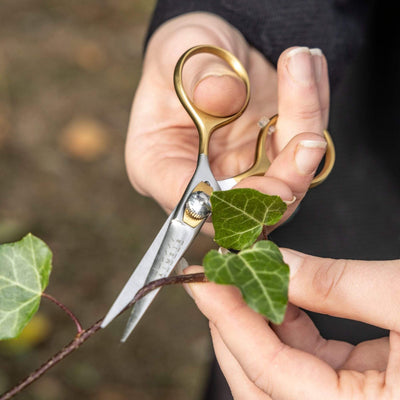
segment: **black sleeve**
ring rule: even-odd
[[[148,33],[148,37],[165,21],[176,16],[195,11],[204,11],[213,13],[220,16],[239,30],[250,44],[264,54],[267,59],[276,65],[278,58],[282,51],[291,46],[296,45],[320,48],[327,58],[330,72],[331,85],[334,85],[341,76],[345,67],[353,58],[363,41],[368,9],[368,0],[219,0],[159,0],[153,14]]]

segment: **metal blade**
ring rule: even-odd
[[[202,224],[194,228],[177,219],[172,220],[166,233],[162,244],[146,279],[144,285],[161,278],[169,276],[178,262],[184,254],[196,235],[200,229]],[[158,293],[160,289],[156,289],[141,299],[135,304],[121,340],[123,342],[126,340],[137,324]]]
[[[204,154],[200,154],[198,160],[197,168],[180,201],[163,226],[144,256],[115,301],[101,324],[102,328],[106,327],[133,299],[136,294],[144,285],[152,280],[160,278],[169,275],[190,244],[201,228],[202,223],[195,228],[192,228],[182,222],[182,219],[186,202],[196,185],[201,181],[206,182],[212,186],[214,190],[219,190],[220,188],[210,169],[207,156]],[[168,243],[167,234],[171,225],[179,225],[184,233],[184,244],[172,259],[167,257],[163,260],[159,259],[156,263],[156,258],[158,254],[168,255],[169,248],[162,248],[165,243]],[[158,290],[153,294],[153,299],[158,291]],[[140,313],[140,317],[134,317],[139,319],[143,313]],[[159,261],[161,265],[156,265]],[[170,261],[173,264],[169,265]]]
[[[144,286],[149,270],[149,265],[153,264],[171,221],[174,214],[174,210],[165,222],[161,229],[145,254],[116,299],[104,319],[101,325],[102,328],[106,327],[132,300],[136,294],[138,290]]]

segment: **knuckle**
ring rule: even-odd
[[[228,306],[225,307],[224,312],[221,313],[223,318],[229,318],[230,320],[242,322],[241,321],[245,318],[245,314],[247,314],[248,308],[247,304],[240,298],[238,298],[238,300],[233,302]]]
[[[241,297],[238,292],[238,297],[228,305],[226,304],[220,304],[213,308],[211,312],[207,313],[207,317],[210,323],[216,330],[220,331],[227,327],[231,325],[233,321],[240,326],[246,319],[246,315],[248,311],[248,307]]]
[[[329,302],[333,299],[340,288],[344,277],[348,268],[348,260],[338,260],[330,259],[327,263],[319,266],[313,278],[312,285],[317,297],[318,301],[325,303]]]
[[[309,104],[302,108],[296,111],[297,117],[298,119],[303,120],[309,121],[312,120],[321,120],[322,122],[322,110],[319,103],[315,104]]]

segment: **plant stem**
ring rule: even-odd
[[[268,228],[265,224],[262,229],[262,234],[263,240],[268,240]]]
[[[46,372],[53,367],[64,358],[78,348],[83,343],[88,339],[96,332],[100,329],[102,319],[93,324],[90,328],[84,330],[79,334],[77,334],[73,340],[61,350],[55,354],[48,360],[19,383],[11,389],[3,394],[0,398],[1,400],[5,400],[10,399],[42,376]]]
[[[80,334],[83,330],[83,329],[78,319],[69,308],[52,296],[46,293],[42,293],[42,297],[46,298],[53,302],[54,303],[60,308],[71,318],[75,325],[77,330],[77,334]]]
[[[100,329],[103,318],[102,318],[86,329],[80,329],[74,339],[62,349],[54,355],[43,364],[10,390],[1,395],[0,400],[6,400],[10,399],[41,377],[41,376],[67,356],[77,349]],[[203,272],[194,274],[180,275],[160,279],[149,283],[139,290],[132,301],[123,309],[119,315],[126,311],[128,309],[137,301],[153,290],[163,286],[188,283],[201,282],[208,282]],[[48,295],[43,297],[46,297],[53,301],[56,300]],[[69,310],[64,306],[63,311]],[[56,304],[60,305],[59,302],[55,301]]]

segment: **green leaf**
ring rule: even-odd
[[[8,339],[16,337],[26,325],[37,310],[40,303],[41,295],[48,283],[51,267],[52,253],[46,244],[41,240],[31,234],[28,234],[18,242],[0,245],[0,339]]]
[[[205,257],[203,261],[206,275],[209,280],[221,284],[228,284],[237,286],[241,291],[244,299],[251,308],[267,317],[272,322],[278,324],[282,322],[284,317],[288,300],[289,266],[284,263],[282,255],[278,247],[272,241],[259,241],[252,248],[246,249],[237,254],[232,253],[222,254],[215,250],[211,250]]]
[[[215,240],[221,247],[240,250],[250,246],[254,243],[262,231],[263,225],[275,225],[282,217],[288,206],[283,202],[279,196],[271,196],[263,194],[253,189],[234,189],[226,191],[214,191],[211,197],[211,201],[213,216],[213,223],[215,231]]]

